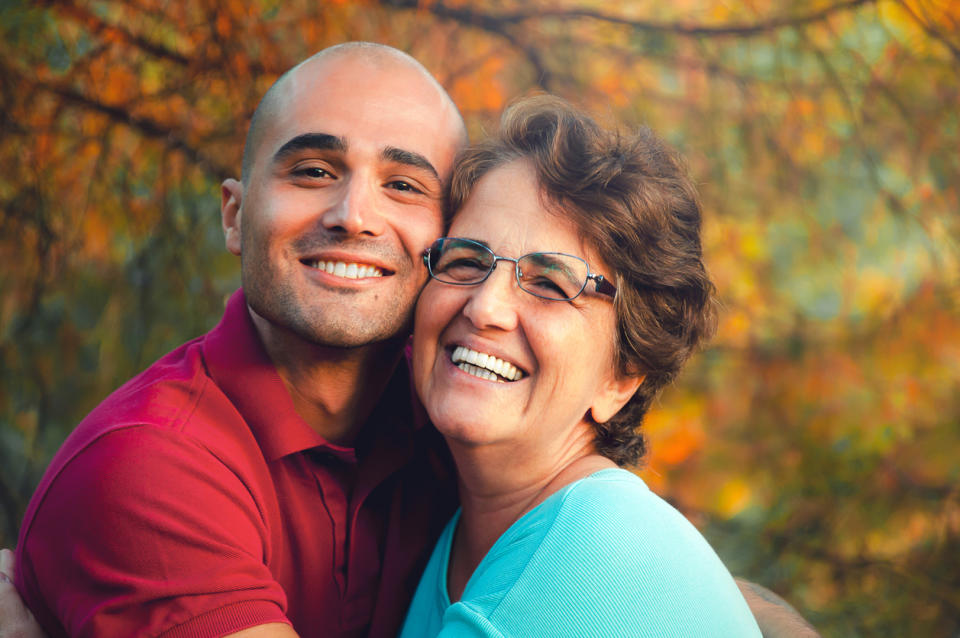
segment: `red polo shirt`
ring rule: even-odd
[[[289,395],[260,342],[240,290],[230,299],[223,320],[213,331],[173,351],[113,393],[78,426],[53,459],[28,507],[18,541],[17,586],[50,636],[217,636],[266,622],[290,622],[301,636],[395,636],[429,551],[453,508],[455,489],[448,458],[437,432],[414,417],[406,366],[401,366],[352,450],[326,442],[297,415]]]

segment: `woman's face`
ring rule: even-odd
[[[512,262],[501,261],[483,284],[459,287],[430,279],[420,298],[416,312],[413,352],[414,378],[418,392],[434,424],[451,441],[471,446],[503,444],[529,446],[540,452],[592,433],[585,415],[592,410],[594,418],[602,421],[612,416],[629,397],[616,377],[613,360],[615,317],[611,298],[595,293],[592,281],[580,296],[570,301],[545,300],[519,289]],[[584,257],[593,272],[613,276],[596,254],[584,247],[573,224],[543,208],[532,166],[522,159],[495,169],[483,177],[454,219],[448,236],[479,240],[500,256],[515,258],[531,252],[561,252]],[[478,355],[482,366],[503,370],[496,358],[517,368],[518,380],[491,379],[473,373],[477,368],[453,362],[472,351]]]

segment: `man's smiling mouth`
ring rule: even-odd
[[[317,260],[305,259],[301,262],[308,266],[335,276],[350,279],[357,279],[375,277],[383,277],[383,271],[379,268],[375,266],[364,264],[339,261]]]
[[[518,380],[525,376],[523,372],[512,364],[496,357],[470,349],[464,346],[456,346],[451,355],[451,360],[459,369],[472,375],[489,381],[502,382],[510,382]]]

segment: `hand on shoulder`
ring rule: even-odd
[[[8,549],[1,549],[0,554],[0,638],[45,638],[44,633],[30,611],[24,604],[13,584],[15,572],[15,560],[14,553]]]
[[[820,638],[820,634],[788,603],[782,598],[770,590],[760,585],[736,577],[735,580],[743,595],[760,628],[764,638]]]

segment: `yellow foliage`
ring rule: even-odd
[[[140,79],[129,66],[117,64],[113,60],[101,59],[91,65],[90,69],[92,90],[99,94],[107,104],[121,104],[128,101],[141,93]]]
[[[901,554],[908,552],[925,539],[936,533],[940,525],[938,521],[921,512],[914,512],[903,521],[899,520],[892,520],[888,526],[871,530],[864,539],[866,548],[870,555],[876,558],[892,559]]]
[[[452,85],[448,88],[449,92],[462,111],[469,112],[499,111],[505,105],[507,97],[499,74],[504,70],[505,60],[502,55],[490,53],[481,63],[474,73],[469,76],[461,76],[455,79]]]
[[[873,269],[866,269],[858,274],[855,288],[853,292],[852,301],[853,307],[870,315],[884,315],[892,308],[896,306],[902,286],[886,273]]]
[[[896,2],[882,2],[877,5],[878,10],[882,18],[892,29],[903,46],[912,52],[919,54],[929,54],[931,46],[931,41],[920,24],[911,12],[924,15],[925,9],[932,5],[914,0],[904,0],[903,4]]]
[[[109,257],[112,228],[110,222],[101,215],[98,209],[94,208],[84,215],[81,221],[84,253],[88,258],[96,260],[105,260]]]
[[[737,477],[726,481],[720,489],[715,501],[715,512],[724,518],[731,518],[739,513],[750,504],[752,491],[751,487],[743,478]]]
[[[751,331],[751,327],[752,317],[742,308],[740,309],[734,309],[723,314],[719,323],[717,333],[715,337],[717,341],[733,347],[745,347],[749,342]]]
[[[703,426],[703,417],[704,405],[701,399],[687,398],[681,402],[679,409],[664,407],[649,411],[643,423],[651,444],[650,465],[676,465],[685,461],[693,454],[701,449],[706,438]]]
[[[595,80],[594,85],[599,91],[603,93],[612,101],[614,105],[621,108],[627,105],[630,101],[630,97],[625,90],[622,73],[621,71],[615,68],[611,68]]]
[[[214,23],[217,34],[221,37],[225,38],[230,35],[232,28],[231,22],[228,16],[222,12],[218,12]]]

